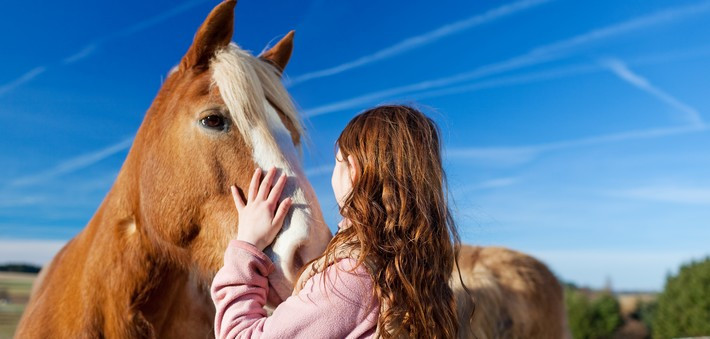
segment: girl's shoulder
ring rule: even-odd
[[[355,274],[359,275],[362,274],[368,274],[369,277],[367,268],[364,262],[359,264],[357,259],[347,257],[349,258],[342,258],[338,259],[335,263],[328,266],[325,270],[331,270],[333,269]]]
[[[367,268],[365,263],[358,263],[358,260],[353,258],[339,258],[333,263],[325,267],[322,271],[317,273],[311,277],[311,279],[325,275],[326,277],[332,279],[336,278],[347,281],[352,280],[371,280],[371,276]]]
[[[325,266],[322,270],[315,270],[311,267],[308,267],[299,280],[303,289],[309,292],[311,292],[317,289],[327,291],[347,291],[347,294],[358,295],[371,295],[373,290],[373,281],[365,263],[359,263],[355,258],[339,258],[329,265]],[[298,288],[294,293],[298,293]]]
[[[359,310],[358,313],[367,314],[376,314],[379,304],[374,292],[374,284],[370,274],[364,264],[358,264],[357,259],[347,258],[337,260],[322,271],[309,278],[302,291],[307,295],[314,295],[323,296],[330,303],[341,304]]]

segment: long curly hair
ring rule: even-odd
[[[350,121],[339,137],[336,145],[345,160],[351,154],[359,165],[359,176],[339,211],[350,224],[335,235],[323,254],[323,258],[334,257],[337,249],[342,247],[357,248],[359,265],[365,263],[374,283],[374,292],[380,303],[380,313],[377,325],[382,338],[414,337],[421,338],[453,338],[457,336],[458,323],[455,298],[449,285],[460,244],[459,236],[448,205],[445,174],[442,166],[440,133],[434,121],[412,107],[393,105],[373,108],[358,115]]]

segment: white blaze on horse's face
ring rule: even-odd
[[[307,262],[321,254],[331,237],[330,231],[324,222],[321,210],[313,190],[301,166],[299,145],[294,144],[292,133],[285,125],[283,119],[290,119],[297,132],[301,133],[301,125],[288,95],[273,67],[262,61],[255,58],[232,44],[223,50],[218,52],[211,65],[214,83],[219,87],[220,94],[230,112],[230,116],[246,142],[252,149],[253,162],[265,171],[274,166],[288,175],[287,184],[282,194],[282,198],[291,197],[293,203],[282,230],[272,245],[264,251],[273,261],[277,269],[269,278],[273,290],[282,301],[290,295],[299,270]],[[273,304],[278,302],[272,294],[269,300]]]

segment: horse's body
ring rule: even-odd
[[[565,308],[562,288],[557,279],[543,263],[525,254],[504,248],[487,247],[462,246],[459,258],[460,276],[469,292],[462,287],[458,275],[455,271],[451,284],[456,296],[460,320],[469,316],[474,307],[473,318],[468,322],[462,321],[461,338],[493,339],[501,338],[508,339],[554,339],[571,338],[567,325]]]
[[[298,149],[302,132],[301,122],[279,77],[290,56],[293,34],[289,35],[257,59],[231,43],[235,1],[227,0],[216,7],[197,31],[192,45],[177,67],[169,75],[146,114],[116,181],[87,226],[58,253],[42,273],[17,329],[17,338],[207,338],[213,336],[214,307],[209,296],[210,281],[222,264],[222,256],[229,240],[235,237],[238,219],[229,189],[231,183],[245,191],[254,169],[276,167],[290,176],[283,195],[292,197],[293,204],[281,233],[267,251],[277,269],[270,277],[269,304],[275,306],[290,295],[299,270],[307,262],[321,253],[331,236],[323,220],[318,203],[301,167]]]
[[[275,165],[289,175],[289,184],[282,195],[292,197],[294,203],[281,234],[267,251],[278,268],[270,277],[269,305],[274,306],[288,296],[303,264],[321,253],[331,236],[323,220],[317,200],[302,170],[297,152],[302,134],[301,123],[278,76],[289,60],[292,46],[292,33],[257,59],[231,44],[235,1],[227,0],[217,6],[198,30],[193,43],[179,65],[169,75],[148,111],[114,185],[85,229],[68,243],[41,272],[15,335],[20,338],[213,338],[214,309],[208,290],[212,278],[222,264],[222,254],[229,240],[235,236],[238,219],[228,188],[230,184],[246,189],[255,167],[267,168]],[[475,315],[463,337],[473,333],[479,338],[563,338],[565,316],[559,283],[541,263],[521,254],[503,250],[464,247],[460,257],[461,272],[476,305]],[[471,306],[471,297],[452,279],[462,314]]]

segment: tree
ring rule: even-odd
[[[637,309],[631,316],[632,318],[642,322],[646,327],[648,329],[651,331],[653,330],[653,323],[658,303],[657,300],[651,300],[647,301],[643,301],[639,302]]]
[[[664,290],[659,297],[657,307],[654,313],[653,330],[654,338],[688,337],[710,335],[710,257],[703,260],[683,265],[676,276],[668,276]]]
[[[623,321],[621,315],[619,304],[615,297],[609,292],[604,292],[595,297],[591,297],[579,290],[567,287],[565,291],[565,299],[568,315],[568,321],[570,329],[575,339],[598,339],[611,338],[615,331],[621,326]]]

